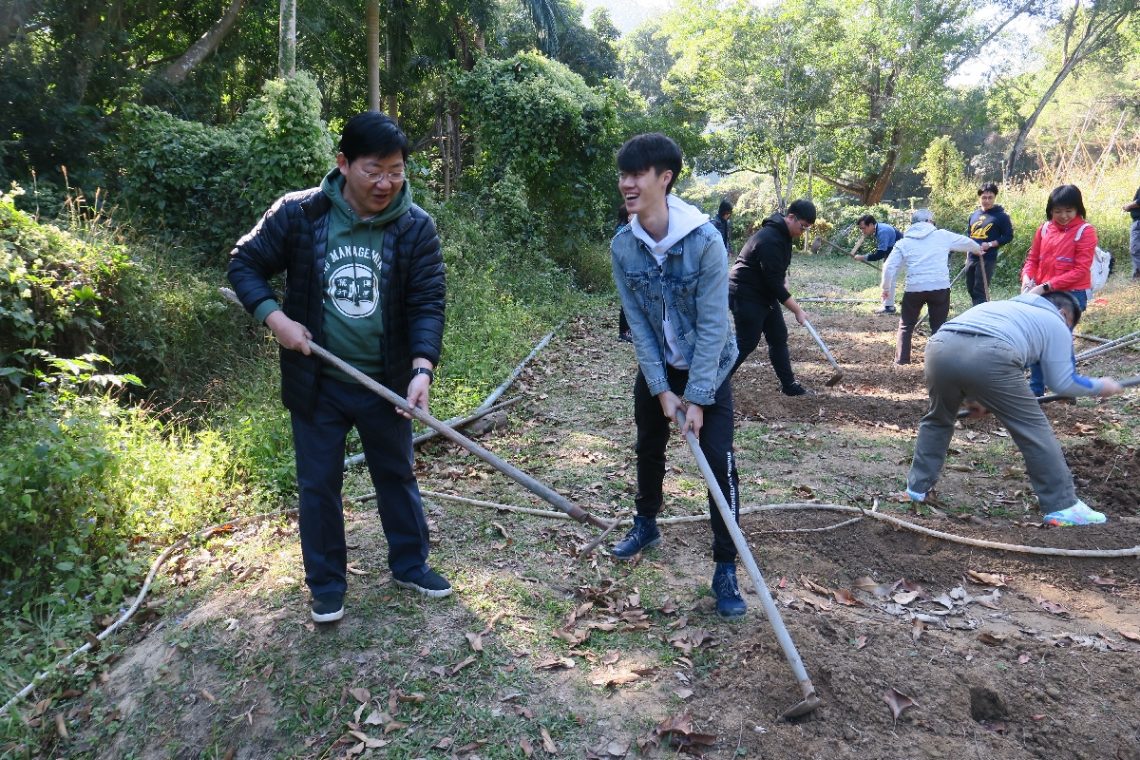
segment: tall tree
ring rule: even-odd
[[[1095,55],[1117,44],[1120,40],[1119,32],[1125,22],[1140,15],[1140,4],[1133,0],[1075,0],[1071,6],[1063,10],[1053,32],[1059,39],[1059,60],[1056,71],[1026,117],[1021,121],[1004,163],[1003,172],[1007,178],[1014,175],[1017,161],[1024,149],[1026,140],[1044,110],[1073,71]]]

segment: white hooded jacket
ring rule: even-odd
[[[884,291],[891,290],[901,267],[907,270],[905,292],[918,292],[948,289],[951,285],[948,264],[948,251],[976,253],[981,250],[978,243],[965,236],[935,227],[932,222],[918,222],[910,226],[903,237],[895,245],[883,268],[881,284]]]

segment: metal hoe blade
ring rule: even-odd
[[[829,362],[836,371],[828,380],[825,384],[828,387],[832,387],[838,383],[843,378],[843,373],[830,351],[810,321],[805,320],[804,325],[812,337],[821,349]]]

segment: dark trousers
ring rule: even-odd
[[[978,266],[978,257],[968,254],[971,262],[967,268],[965,277],[968,291],[974,306],[988,301],[986,287],[992,288],[993,278],[997,259],[998,249],[992,249],[984,254],[982,258],[984,264],[985,280],[982,279],[982,271]]]
[[[897,335],[895,364],[910,364],[912,335],[923,306],[926,305],[929,313],[932,336],[947,319],[950,305],[950,289],[941,290],[905,292],[902,300],[899,325]]]
[[[619,307],[619,333],[618,337],[620,338],[630,333],[630,328],[623,307]]]
[[[762,335],[767,343],[770,362],[782,386],[787,387],[795,382],[788,345],[788,331],[782,312],[782,306],[777,302],[732,295],[730,299],[730,309],[733,315],[739,354],[731,373],[734,373],[757,347]]]
[[[1044,395],[1045,387],[1043,372],[1039,363],[1035,363],[1029,366],[1030,374],[1030,378],[1029,382],[1030,388],[1034,395],[1038,397]],[[1087,305],[1087,290],[1079,290],[1077,291],[1066,291],[1076,298],[1083,312]],[[1072,365],[1075,371],[1075,354],[1072,359]]]
[[[634,408],[637,433],[636,443],[638,491],[635,500],[637,514],[652,518],[661,511],[663,503],[663,485],[666,463],[666,449],[674,422],[664,416],[659,400],[650,393],[643,375],[639,370],[634,387]],[[731,380],[727,378],[716,393],[713,405],[703,407],[704,421],[699,436],[700,446],[737,521],[739,513],[738,479],[733,450],[733,405]],[[715,562],[733,562],[738,554],[710,492],[708,500],[713,534],[713,557]],[[670,388],[679,396],[683,395],[688,376],[688,371],[666,367]]]
[[[410,420],[400,417],[390,403],[360,385],[321,377],[318,403],[311,419],[293,412],[292,421],[299,495],[299,528],[307,584],[314,596],[346,590],[346,546],[341,495],[346,436],[353,427],[357,428],[377,497],[378,509],[388,546],[388,565],[395,577],[416,579],[425,570],[428,553],[428,529],[414,472]]]

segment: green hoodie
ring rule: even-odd
[[[342,196],[345,179],[338,169],[334,169],[323,179],[321,187],[332,203],[330,215],[324,271],[322,277],[324,295],[323,326],[325,348],[369,376],[379,378],[383,373],[382,337],[384,329],[380,299],[381,266],[385,227],[406,212],[412,204],[410,187],[406,182],[387,208],[369,219],[359,218]],[[321,372],[338,379],[352,381],[350,377],[326,364]]]

